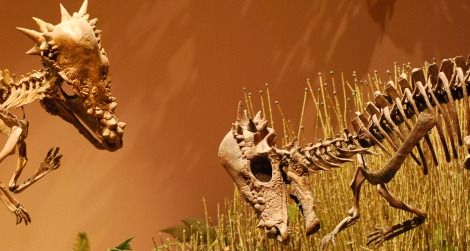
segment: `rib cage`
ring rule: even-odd
[[[470,88],[469,69],[469,60],[462,56],[458,56],[453,59],[444,59],[439,67],[435,62],[422,68],[415,68],[409,74],[403,73],[399,76],[398,85],[391,80],[385,84],[385,93],[375,90],[373,102],[366,102],[365,113],[357,112],[351,122],[356,133],[352,134],[346,129],[343,135],[337,135],[333,138],[321,140],[314,144],[308,144],[300,150],[311,163],[311,170],[326,170],[339,167],[344,163],[354,161],[350,158],[356,154],[372,154],[369,148],[375,145],[388,155],[393,156],[386,150],[385,141],[396,151],[404,140],[413,126],[413,122],[416,116],[427,109],[435,115],[438,122],[436,126],[442,148],[445,154],[447,162],[451,160],[451,151],[454,158],[458,158],[457,145],[462,147],[464,134],[460,125],[456,101],[464,100],[465,114],[466,121],[470,118],[470,112],[468,100],[468,92]],[[423,150],[419,144],[416,146],[419,158],[412,153],[411,155],[417,164],[423,164],[424,173],[427,173],[427,163],[425,159]],[[436,150],[427,134],[424,139],[432,155],[434,163],[437,164]],[[465,135],[470,135],[470,123],[466,122]]]
[[[45,86],[45,72],[41,70],[30,73],[17,79],[13,76],[11,76],[8,70],[3,70],[5,71],[0,71],[0,106],[4,109],[10,109],[18,107],[34,102],[34,101],[43,97],[45,92],[49,86]]]

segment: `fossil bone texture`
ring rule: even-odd
[[[351,162],[356,158],[358,165],[351,184],[354,200],[347,216],[328,234],[322,240],[322,247],[326,248],[335,238],[336,234],[354,224],[359,217],[359,198],[361,186],[365,180],[376,186],[379,193],[392,207],[412,213],[414,217],[401,223],[388,227],[376,227],[368,237],[367,244],[379,246],[383,243],[422,224],[426,217],[426,213],[403,202],[390,193],[386,185],[399,170],[407,156],[411,156],[418,165],[422,165],[423,173],[427,175],[428,169],[423,149],[425,146],[437,165],[438,160],[436,156],[437,147],[442,149],[448,163],[451,159],[451,154],[456,160],[458,156],[457,147],[466,147],[467,155],[463,161],[463,167],[470,169],[470,106],[468,98],[468,91],[470,87],[470,59],[460,56],[452,59],[443,60],[440,66],[435,63],[428,64],[424,67],[406,71],[399,75],[396,82],[389,80],[384,87],[385,93],[375,90],[373,102],[367,102],[365,109],[366,113],[356,112],[354,118],[350,121],[356,133],[344,129],[344,134],[301,147],[295,141],[281,148],[276,148],[274,131],[260,114],[252,119],[242,112],[222,142],[219,149],[219,157],[223,165],[233,179],[245,198],[255,209],[260,219],[259,226],[278,239],[284,241],[289,239],[286,217],[286,194],[290,195],[300,206],[305,219],[307,234],[311,234],[319,230],[319,221],[314,211],[314,202],[309,184],[309,172],[326,170],[339,167],[344,163]],[[376,154],[370,150],[372,146],[377,146],[379,150],[390,157],[387,163],[376,172],[369,169],[365,160],[365,155]],[[429,133],[435,127],[441,144],[435,148],[431,143]],[[392,155],[388,150],[389,146],[395,151]],[[460,128],[460,119],[464,124],[464,129]],[[462,107],[463,111],[459,114],[458,107]],[[424,145],[419,144],[424,138]],[[412,151],[416,149],[418,156]]]
[[[18,158],[17,167],[8,185],[3,184],[0,180],[0,198],[9,210],[16,215],[17,224],[23,222],[27,225],[31,220],[29,214],[24,208],[11,194],[20,192],[60,166],[61,155],[58,148],[52,148],[32,176],[21,183],[17,182],[26,164],[27,160],[25,139],[28,133],[28,124],[27,119],[18,117],[11,111],[38,100],[48,113],[59,116],[71,124],[89,141],[97,148],[112,151],[122,148],[122,140],[125,123],[119,121],[115,114],[115,110],[117,106],[116,98],[112,96],[110,91],[111,81],[108,71],[109,63],[105,51],[102,47],[100,35],[101,31],[96,28],[97,18],[90,20],[87,11],[88,1],[84,0],[80,10],[71,14],[61,5],[61,23],[54,25],[37,18],[33,18],[39,27],[39,31],[21,28],[19,30],[33,40],[34,46],[25,53],[40,56],[44,69],[34,71],[18,78],[10,74],[8,70],[0,71],[0,131],[8,137],[4,147],[0,152],[0,161],[18,151]]]

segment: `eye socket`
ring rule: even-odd
[[[250,162],[250,168],[252,173],[256,178],[257,179],[262,182],[268,182],[271,180],[272,176],[272,167],[270,159],[266,156],[263,155],[259,156],[255,156]]]
[[[71,98],[75,97],[76,95],[75,91],[73,90],[72,86],[67,83],[65,83],[61,84],[61,88],[60,86],[62,92],[64,96]]]

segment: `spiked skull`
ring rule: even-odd
[[[90,20],[87,11],[88,2],[85,0],[79,11],[70,15],[61,4],[61,23],[53,25],[37,18],[33,18],[39,26],[40,32],[22,28],[17,28],[34,40],[35,46],[26,53],[40,56],[46,72],[46,80],[49,85],[46,95],[40,102],[49,113],[59,116],[76,127],[96,148],[114,151],[122,147],[122,140],[125,123],[119,121],[114,112],[117,106],[116,99],[110,95],[111,79],[108,73],[109,63],[105,50],[101,45],[100,30],[96,29],[97,18]]]
[[[253,119],[248,119],[246,111],[240,113],[242,105],[239,105],[239,114],[237,120],[233,125],[232,130],[227,133],[220,145],[218,155],[223,166],[230,175],[246,200],[255,210],[259,218],[258,227],[262,228],[267,232],[268,236],[276,238],[280,241],[287,241],[289,237],[287,206],[289,194],[301,208],[305,219],[307,234],[315,233],[319,228],[319,221],[313,210],[313,200],[310,190],[308,178],[307,161],[299,152],[299,148],[291,145],[281,149],[275,147],[276,134],[273,129],[268,127],[268,120],[262,119],[259,112]]]

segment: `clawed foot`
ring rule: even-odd
[[[322,238],[321,243],[321,250],[326,250],[330,245],[330,243],[333,247],[335,244],[335,234],[333,233],[328,233]]]
[[[21,204],[18,204],[18,205],[15,212],[16,218],[16,223],[17,225],[24,221],[25,225],[29,225],[27,224],[31,222],[31,219],[28,212],[26,210]]]
[[[374,229],[368,236],[367,242],[366,244],[367,246],[372,245],[374,245],[376,248],[381,246],[383,243],[385,241],[391,238],[387,235],[391,232],[391,228],[387,227],[380,227],[378,226],[374,228]]]
[[[40,165],[39,169],[37,171],[36,176],[38,176],[44,173],[46,173],[52,170],[58,169],[60,165],[60,161],[62,157],[62,156],[59,152],[59,147],[54,147],[56,148],[51,148],[48,152],[45,159],[44,160]]]

